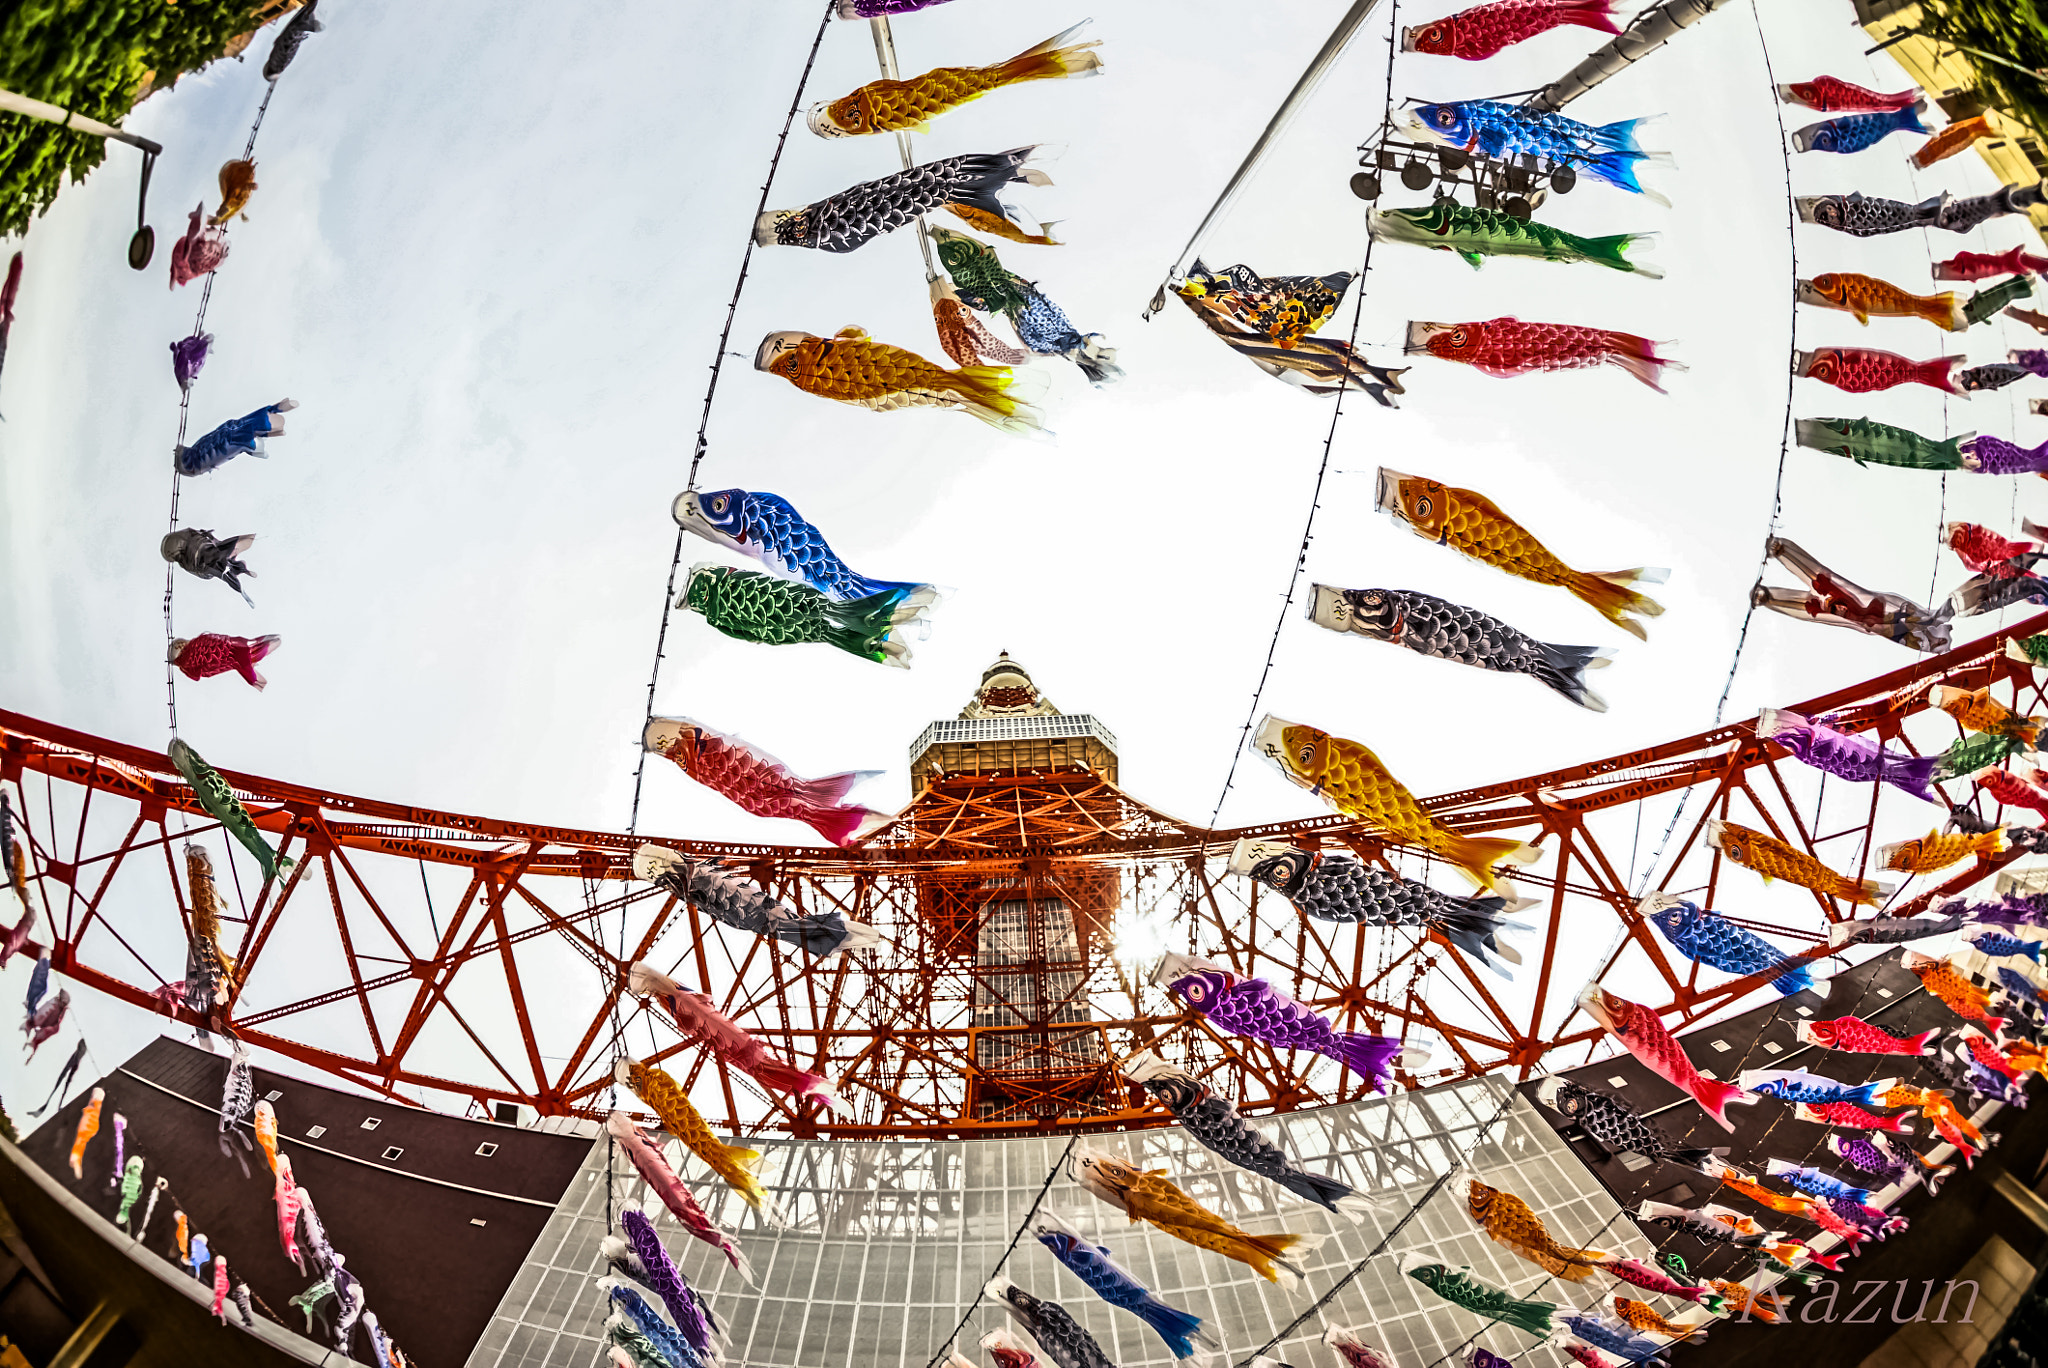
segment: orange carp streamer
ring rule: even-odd
[[[208,225],[218,226],[226,223],[241,213],[258,187],[254,174],[256,163],[247,159],[229,161],[223,164],[218,173],[218,183],[222,199],[221,207],[207,219]]]
[[[1646,641],[1646,629],[1631,616],[1652,617],[1662,615],[1663,607],[1631,587],[1639,583],[1662,583],[1668,572],[1662,569],[1642,568],[1600,573],[1574,570],[1482,494],[1381,467],[1378,472],[1377,503],[1379,510],[1408,525],[1414,533],[1515,576],[1540,584],[1562,587],[1624,630]]]
[[[930,120],[998,88],[1027,81],[1088,77],[1100,72],[1099,40],[1071,43],[1088,22],[1084,21],[1002,63],[984,67],[940,67],[909,79],[888,79],[871,82],[838,99],[813,105],[806,116],[811,131],[821,137],[836,138],[899,131],[930,132]]]
[[[1707,843],[1732,862],[1757,873],[1768,882],[1781,878],[1830,897],[1839,898],[1850,903],[1876,905],[1891,887],[1876,880],[1857,881],[1834,871],[1816,859],[1771,836],[1731,822],[1709,818]]]
[[[829,339],[797,331],[771,333],[760,343],[754,363],[757,370],[779,375],[809,394],[882,412],[904,408],[933,406],[959,409],[1011,435],[1027,435],[1043,430],[1043,416],[1015,393],[1018,377],[1003,367],[971,366],[949,371],[907,350],[871,341],[863,328],[848,326]],[[1043,373],[1026,373],[1038,382],[1033,389],[1043,389]]]
[[[1541,1220],[1523,1199],[1470,1177],[1452,1183],[1450,1190],[1454,1199],[1461,1199],[1475,1222],[1495,1241],[1559,1278],[1575,1282],[1583,1281],[1614,1256],[1601,1250],[1566,1247],[1555,1240]]]
[[[1076,1176],[1081,1185],[1097,1197],[1127,1213],[1133,1223],[1144,1221],[1176,1238],[1246,1264],[1269,1281],[1291,1289],[1298,1284],[1304,1270],[1285,1256],[1295,1251],[1306,1253],[1320,1243],[1320,1237],[1292,1234],[1252,1235],[1197,1204],[1164,1176],[1165,1170],[1144,1171],[1106,1152],[1083,1148],[1075,1151]]]

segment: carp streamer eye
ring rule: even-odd
[[[728,501],[725,496],[720,496],[712,499],[711,510],[713,513],[722,514],[726,511]]]
[[[1456,116],[1450,109],[1440,110],[1435,120],[1440,126],[1448,129],[1456,125]]]
[[[1422,496],[1417,498],[1415,507],[1417,516],[1422,517],[1428,517],[1433,509],[1432,500],[1427,496]]]
[[[1449,335],[1450,345],[1457,348],[1462,348],[1467,345],[1467,337],[1464,328],[1459,328],[1452,331]]]
[[[1303,747],[1300,751],[1298,757],[1300,763],[1305,766],[1310,765],[1313,761],[1315,753],[1315,748],[1312,744]]]

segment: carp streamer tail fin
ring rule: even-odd
[[[1290,1291],[1299,1285],[1306,1273],[1295,1261],[1285,1257],[1291,1252],[1306,1254],[1324,1242],[1321,1236],[1282,1233],[1275,1235],[1243,1235],[1239,1239],[1249,1257],[1245,1261],[1256,1271],[1279,1286]]]
[[[1199,1352],[1196,1344],[1202,1337],[1203,1320],[1199,1317],[1173,1307],[1148,1294],[1145,1299],[1130,1309],[1157,1332],[1178,1360],[1208,1356]]]
[[[1574,703],[1593,712],[1607,712],[1607,703],[1591,691],[1584,676],[1586,669],[1606,667],[1609,663],[1609,652],[1604,648],[1561,645],[1537,642],[1543,663],[1533,672],[1536,678]]]
[[[1452,836],[1441,853],[1457,867],[1461,873],[1476,885],[1497,892],[1498,878],[1493,872],[1493,866],[1503,863],[1522,865],[1534,863],[1542,853],[1539,849],[1513,838],[1481,838]]]
[[[1741,1087],[1701,1077],[1698,1081],[1696,1100],[1722,1128],[1733,1133],[1735,1127],[1726,1114],[1726,1108],[1733,1103],[1755,1104],[1759,1099],[1759,1095],[1745,1092]]]
[[[1686,370],[1684,364],[1656,355],[1656,342],[1632,334],[1610,331],[1605,334],[1609,359],[1658,393],[1666,393],[1660,382],[1665,369]]]
[[[1648,640],[1643,624],[1629,619],[1631,613],[1646,617],[1660,616],[1664,610],[1662,605],[1630,587],[1639,583],[1662,583],[1669,571],[1653,568],[1635,568],[1621,571],[1575,574],[1567,586],[1570,591],[1613,623],[1643,640]]]
[[[1455,946],[1506,977],[1506,971],[1495,964],[1495,958],[1510,964],[1520,964],[1520,952],[1499,943],[1498,934],[1505,929],[1527,929],[1526,924],[1509,918],[1507,900],[1497,896],[1469,898],[1432,922],[1433,927]]]
[[[1559,25],[1575,25],[1610,34],[1618,34],[1623,31],[1615,24],[1612,14],[1612,0],[1574,0],[1560,9],[1558,19]]]
[[[1771,986],[1782,995],[1791,996],[1803,991],[1816,988],[1816,982],[1809,968],[1803,964],[1794,964],[1788,962],[1786,968],[1771,982]]]
[[[1339,1059],[1355,1072],[1372,1082],[1376,1091],[1383,1091],[1390,1076],[1390,1065],[1403,1048],[1402,1042],[1396,1038],[1356,1032],[1339,1032],[1334,1035],[1333,1047]]]
[[[845,846],[854,841],[869,822],[882,815],[860,806],[806,805],[801,820],[811,825],[836,845]]]
[[[1580,165],[1580,170],[1593,178],[1642,196],[1646,199],[1663,207],[1670,207],[1670,200],[1660,193],[1646,188],[1637,180],[1635,163],[1648,159],[1640,152],[1605,151],[1594,155]]]
[[[805,803],[829,806],[842,803],[849,792],[858,785],[881,775],[883,771],[850,771],[813,779],[799,779],[792,782],[791,788],[793,796]]]
[[[1653,233],[1624,233],[1584,239],[1583,252],[1587,260],[1615,269],[1635,273],[1650,279],[1663,279],[1663,271],[1653,264],[1630,259],[1628,251],[1639,244],[1653,244],[1657,235]]]
[[[823,612],[825,641],[855,655],[906,668],[910,650],[902,638],[909,633],[899,630],[920,622],[928,600],[914,603],[916,596],[895,588],[860,599],[826,605]]]
[[[964,410],[988,424],[1012,435],[1031,435],[1044,431],[1043,415],[1030,401],[1037,398],[1050,383],[1044,371],[1017,372],[1005,367],[967,366],[954,372],[953,392],[960,401]]]
[[[1085,20],[996,66],[993,73],[1001,85],[1033,80],[1086,77],[1099,74],[1102,63],[1094,49],[1099,46],[1099,39],[1076,44],[1071,42],[1090,21]]]

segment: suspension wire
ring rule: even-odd
[[[1331,453],[1351,375],[1347,366],[1340,377],[1331,418],[1314,483],[1310,505],[1284,599],[1276,619],[1262,669],[1226,777],[1209,821],[1213,829],[1234,781],[1235,773],[1247,746],[1274,663],[1278,643],[1304,571],[1321,494],[1330,466]],[[1375,239],[1369,232],[1358,278],[1348,345],[1355,353],[1362,318]],[[1385,79],[1388,107],[1382,121],[1381,135],[1384,139],[1391,127],[1391,77],[1399,39],[1398,0],[1389,5],[1390,25]]]
[[[1424,1207],[1439,1193],[1485,1140],[1488,1132],[1509,1112],[1518,1094],[1515,1084],[1505,1083],[1502,1098],[1494,1114],[1476,1130],[1472,1143],[1460,1160],[1438,1176],[1402,1217],[1384,1233],[1371,1250],[1309,1307],[1276,1333],[1250,1356],[1240,1362],[1235,1368],[1249,1368],[1254,1359],[1268,1354],[1311,1318],[1319,1314],[1339,1293],[1359,1276],[1370,1262],[1385,1253],[1392,1242],[1421,1212]]]
[[[753,225],[767,209],[767,202],[787,139],[800,108],[825,33],[837,9],[836,0],[827,0],[761,189],[754,218],[748,222],[748,235],[735,285],[719,335],[688,472],[686,489],[695,490],[699,467],[707,449],[706,432],[740,298],[748,278],[754,248]],[[643,721],[651,720],[668,628],[674,605],[675,585],[688,533],[679,525],[663,597],[661,614]],[[643,745],[636,763],[628,835],[636,834],[647,756]]]
[[[1052,1184],[1066,1165],[1080,1137],[1078,1132],[1070,1137],[1059,1158],[1055,1160],[1040,1189],[1002,1255],[978,1288],[974,1298],[954,1328],[925,1367],[934,1368],[956,1343],[959,1335],[985,1298],[987,1283],[999,1275],[1040,1209]]]
[[[174,619],[174,596],[179,566],[168,562],[162,606],[165,635],[165,656],[168,726],[174,741],[179,733],[176,688],[177,669],[170,659],[170,642],[175,638]],[[250,158],[276,88],[276,79],[268,82],[246,138],[241,160]],[[174,458],[166,535],[177,528],[181,494],[182,475]],[[201,334],[217,275],[217,270],[208,273],[201,295],[191,335]],[[175,447],[183,447],[188,430],[191,391],[189,385],[182,388]],[[180,806],[181,835],[184,829],[185,813]]]
[[[1788,314],[1788,348],[1784,413],[1766,538],[1758,569],[1758,585],[1770,561],[1770,547],[1776,536],[1782,519],[1784,478],[1793,429],[1792,420],[1796,374],[1798,305],[1795,290]],[[1775,76],[1756,0],[1750,2],[1766,76],[1772,92],[1771,105],[1780,137],[1779,142],[1785,189],[1789,267],[1792,278],[1798,279],[1797,218],[1792,192],[1791,166],[1781,102],[1777,99]],[[1714,709],[1712,726],[1721,726],[1757,608],[1753,597],[1746,607],[1725,679]],[[1684,815],[1698,786],[1686,789],[1644,869],[1634,896],[1640,898],[1657,869],[1671,838]]]

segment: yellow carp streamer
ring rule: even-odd
[[[1976,834],[1930,832],[1927,836],[1881,846],[1879,852],[1885,869],[1914,873],[1931,873],[1950,866],[1972,855],[1988,858],[2002,853],[2006,847],[2004,828],[1996,828],[1987,832]]]
[[[929,132],[931,119],[993,90],[1025,81],[1094,76],[1101,70],[1097,40],[1072,44],[1087,20],[1002,63],[984,67],[940,67],[909,79],[888,79],[871,82],[838,99],[813,105],[806,116],[812,132],[822,137],[837,138],[903,130]]]
[[[1501,863],[1530,864],[1540,857],[1540,850],[1516,839],[1487,839],[1460,835],[1439,823],[1412,793],[1390,774],[1372,751],[1360,743],[1269,715],[1262,720],[1254,738],[1255,749],[1278,766],[1290,780],[1316,794],[1338,812],[1382,828],[1403,843],[1420,846],[1442,856],[1477,886],[1508,896],[1492,866]]]
[[[1075,1151],[1076,1174],[1082,1187],[1128,1215],[1133,1223],[1144,1221],[1181,1240],[1246,1264],[1271,1282],[1290,1289],[1298,1284],[1304,1270],[1285,1257],[1291,1252],[1306,1253],[1322,1242],[1320,1237],[1292,1234],[1261,1236],[1244,1231],[1195,1202],[1164,1176],[1165,1170],[1144,1171],[1106,1152],[1083,1148]]]
[[[221,206],[208,220],[209,224],[216,226],[224,224],[241,213],[258,187],[254,177],[255,162],[251,160],[231,160],[222,165],[218,174],[218,183],[222,198]]]
[[[770,333],[760,344],[754,362],[756,369],[781,376],[807,393],[881,412],[904,408],[934,406],[960,409],[1008,434],[1026,435],[1043,430],[1042,414],[1014,393],[1018,378],[1004,367],[970,366],[950,371],[906,350],[870,340],[864,329],[851,325],[828,339],[797,331]],[[1039,390],[1045,383],[1042,372],[1028,372]]]
[[[654,1111],[666,1130],[701,1159],[773,1228],[781,1228],[786,1222],[756,1175],[763,1156],[760,1151],[727,1145],[718,1139],[676,1080],[662,1068],[624,1057],[615,1066],[614,1076]]]
[[[2017,714],[1991,697],[1990,687],[1986,686],[1973,691],[1946,685],[1936,685],[1928,691],[1929,701],[1968,731],[2014,737],[2032,748],[2038,745],[2043,725],[2048,719]]]
[[[1708,819],[1707,843],[1735,864],[1752,870],[1768,881],[1781,878],[1830,897],[1839,898],[1850,903],[1876,905],[1882,896],[1890,892],[1890,886],[1874,880],[1857,881],[1834,871],[1821,862],[1774,837],[1731,822]]]

